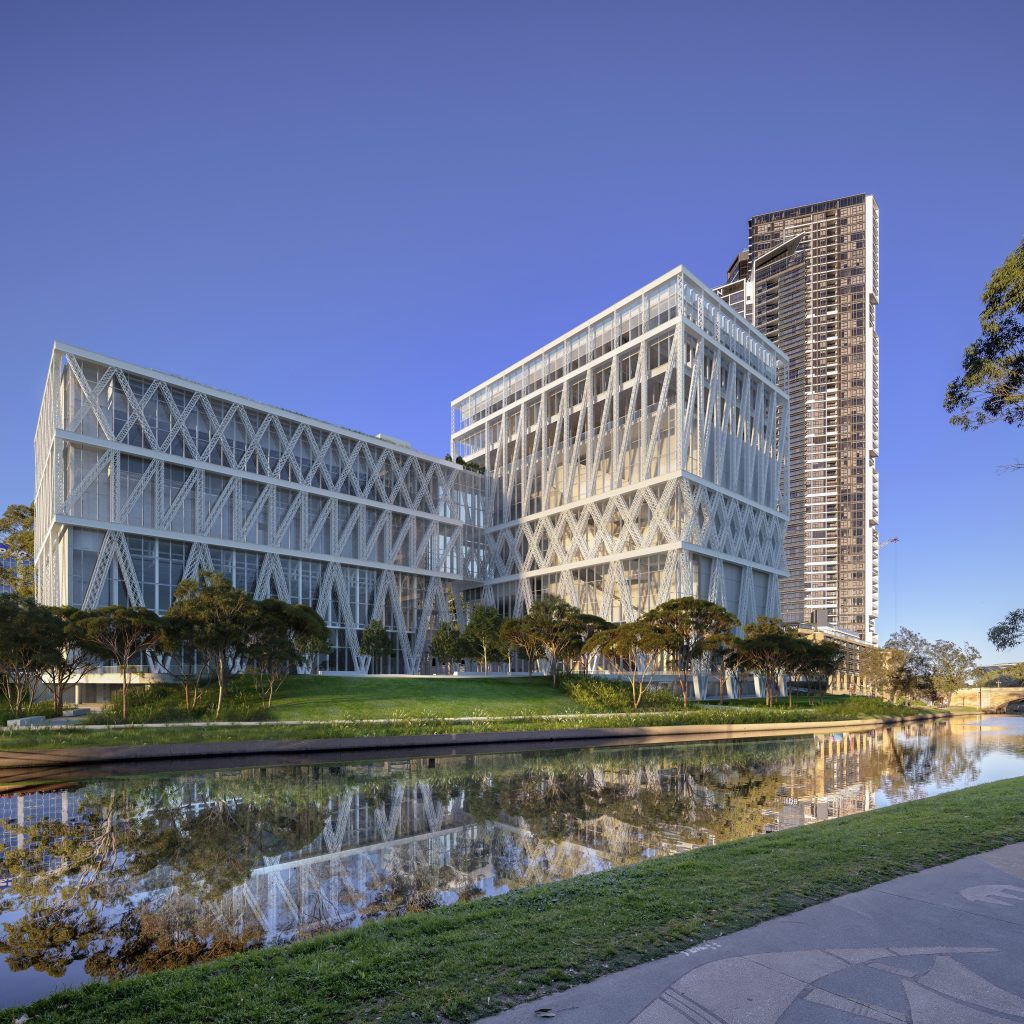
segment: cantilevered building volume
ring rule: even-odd
[[[842,630],[874,644],[878,611],[878,339],[875,316],[879,290],[878,249],[878,209],[873,197],[864,194],[755,216],[749,222],[749,248],[735,259],[719,293],[787,354],[790,363],[791,515],[785,542],[788,577],[782,582],[782,614],[786,621]]]
[[[450,589],[482,574],[485,479],[476,474],[387,438],[364,435],[178,378],[59,344],[54,347],[36,434],[36,594],[44,603],[94,607],[117,603],[143,605],[162,613],[169,605],[177,583],[204,568],[216,570],[259,598],[273,596],[314,606],[331,628],[332,648],[324,667],[336,671],[366,671],[369,660],[359,654],[359,636],[372,618],[383,622],[393,636],[395,655],[382,666],[387,671],[416,672],[424,665],[429,634],[438,621],[449,619]]]
[[[667,598],[692,595],[718,601],[745,621],[779,613],[778,579],[784,570],[782,548],[787,511],[788,422],[785,356],[708,288],[680,266],[452,402],[452,454],[480,463],[493,483],[491,522],[487,529],[489,578],[473,595],[510,615],[519,614],[539,595],[553,592],[584,610],[612,621],[631,620]]]
[[[517,615],[539,594],[553,592],[611,620],[629,620],[669,597],[694,594],[722,602],[744,620],[778,612],[787,504],[788,419],[785,356],[711,291],[679,267],[453,403],[452,454],[480,464],[483,473],[418,451],[383,435],[369,436],[169,375],[59,344],[53,350],[36,435],[36,595],[45,603],[95,607],[122,602],[166,611],[179,581],[211,568],[260,598],[274,596],[315,607],[332,629],[324,670],[366,672],[368,660],[359,654],[360,633],[376,618],[392,634],[394,653],[382,670],[411,673],[430,670],[429,639],[437,625],[482,600]]]

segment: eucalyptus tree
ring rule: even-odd
[[[801,644],[794,631],[777,619],[762,616],[744,626],[744,636],[735,642],[736,661],[739,665],[759,675],[765,684],[765,702],[767,706],[772,706],[781,673],[792,666]]]
[[[633,708],[638,707],[651,686],[651,678],[659,656],[665,652],[663,635],[653,626],[642,619],[634,622],[624,623],[596,632],[585,641],[582,649],[587,653],[595,653],[608,660],[629,679]]]
[[[144,607],[115,605],[81,612],[74,620],[74,634],[77,644],[88,653],[113,662],[121,673],[121,700],[122,720],[127,721],[129,682],[133,669],[141,668],[145,656],[156,648],[161,636],[160,618],[152,611]]]
[[[88,651],[80,642],[78,635],[78,621],[82,614],[80,610],[72,607],[42,608],[51,618],[53,635],[56,642],[57,657],[46,661],[41,667],[39,679],[42,685],[49,693],[53,702],[55,715],[59,717],[63,712],[65,695],[68,689],[79,682],[92,666],[92,659]]]
[[[453,622],[442,622],[434,633],[429,648],[430,655],[439,662],[447,666],[450,675],[453,670],[454,662],[460,659],[464,648],[463,639],[457,623]]]
[[[531,623],[525,618],[505,619],[501,628],[503,645],[508,651],[518,650],[526,660],[528,668],[528,674],[532,676],[535,663],[544,653],[544,647],[540,637],[531,627]]]
[[[933,669],[932,683],[937,696],[948,704],[955,692],[966,687],[969,678],[974,674],[980,659],[980,652],[968,642],[960,646],[949,640],[937,640],[931,646],[931,653]]]
[[[248,667],[259,683],[265,705],[270,708],[275,693],[290,674],[302,668],[308,668],[311,659],[328,650],[329,631],[321,616],[307,605],[288,603],[274,597],[256,602],[256,613],[248,643]]]
[[[1024,426],[1024,239],[993,273],[982,295],[983,308],[979,318],[982,334],[964,350],[962,373],[948,385],[944,403],[952,424],[966,430],[972,430],[988,423],[1001,421],[1015,426]]]
[[[359,650],[361,654],[375,660],[391,656],[393,652],[393,644],[391,636],[379,620],[375,619],[370,621],[361,636]]]
[[[793,632],[790,636],[790,659],[786,667],[792,678],[798,677],[808,683],[812,679],[823,681],[822,692],[827,690],[829,679],[845,661],[845,652],[842,646],[829,640],[817,641],[811,637]],[[792,684],[788,689],[789,705],[792,706]],[[808,684],[808,696],[810,701],[812,691]]]
[[[0,586],[8,586],[15,595],[31,599],[34,595],[34,505],[10,504],[0,516],[0,541],[6,548],[5,557],[14,564],[4,564],[0,560]]]
[[[497,609],[488,605],[478,604],[473,607],[470,613],[469,620],[463,633],[463,639],[467,654],[480,662],[482,668],[486,672],[492,656],[502,650],[502,637],[501,630],[504,619]]]
[[[558,663],[563,659],[575,656],[582,648],[585,624],[578,609],[561,599],[552,595],[545,595],[534,601],[523,620],[523,624],[543,654],[547,657],[550,668],[553,687],[557,686]]]
[[[685,707],[688,703],[688,693],[693,663],[707,653],[714,652],[724,637],[728,637],[739,624],[738,618],[717,603],[693,597],[682,597],[664,602],[645,614],[642,620],[658,633],[662,640],[663,647],[677,667],[676,684],[682,692]]]
[[[182,580],[177,586],[171,606],[164,617],[169,629],[194,651],[198,660],[208,666],[216,680],[218,693],[215,715],[219,719],[224,694],[236,673],[241,670],[247,660],[258,615],[257,604],[246,591],[234,587],[226,577],[218,573],[202,570],[197,579]]]
[[[37,605],[33,599],[12,593],[0,595],[0,691],[13,713],[20,714],[32,701],[36,685],[41,679],[42,673],[61,662],[64,636],[62,621],[48,608]]]

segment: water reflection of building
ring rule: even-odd
[[[767,822],[763,831],[772,832],[862,812],[873,807],[877,779],[878,755],[888,738],[885,729],[861,732],[820,735],[814,737],[814,756],[812,765],[793,766],[785,775],[785,780],[780,789],[782,804],[776,809],[764,811]]]
[[[110,808],[122,815],[111,873],[131,891],[130,902],[180,930],[175,893],[202,902],[202,926],[269,942],[358,925],[362,921],[566,878],[704,846],[855,813],[879,803],[903,800],[977,779],[976,763],[983,743],[1000,742],[991,726],[961,721],[772,740],[434,759],[394,760],[355,765],[318,765],[218,771],[158,779],[90,783],[77,793],[44,793],[0,799],[5,841],[21,822],[80,820],[89,830],[94,812],[101,831]],[[1011,748],[1024,747],[1024,741],[1009,736]]]
[[[0,847],[6,849],[24,848],[26,838],[21,829],[46,821],[69,823],[76,819],[79,797],[73,790],[53,790],[0,796]]]

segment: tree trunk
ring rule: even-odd
[[[128,685],[128,667],[127,663],[122,663],[122,721],[126,723],[127,717]]]
[[[225,664],[223,654],[218,658],[217,665],[218,696],[215,714],[215,719],[219,720],[221,711],[224,686]]]

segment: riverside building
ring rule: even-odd
[[[449,616],[450,588],[482,574],[486,481],[479,475],[390,438],[361,434],[169,375],[57,343],[53,351],[36,434],[36,583],[38,599],[48,604],[96,607],[117,603],[143,605],[161,613],[169,607],[177,582],[204,569],[215,570],[258,598],[275,597],[316,607],[332,631],[326,670],[366,672],[369,659],[359,654],[359,634],[375,618],[392,634],[395,654],[382,665],[384,671],[414,672],[422,669],[432,627]]]
[[[359,654],[360,635],[372,619],[380,620],[392,636],[394,653],[381,667],[386,672],[416,673],[431,669],[428,644],[435,627],[476,602],[494,603],[505,615],[520,614],[541,594],[552,593],[613,621],[630,620],[667,598],[692,594],[721,602],[744,620],[778,613],[787,505],[788,418],[785,355],[680,266],[452,403],[452,456],[473,464],[470,468],[417,451],[392,437],[362,434],[187,380],[61,344],[54,345],[36,433],[36,588],[41,602],[94,608],[122,602],[165,612],[181,579],[213,569],[258,598],[273,597],[308,604],[324,616],[333,638],[324,670],[364,673],[370,660]]]
[[[666,599],[694,595],[721,603],[746,622],[760,615],[778,615],[787,506],[788,411],[785,355],[683,267],[677,267],[452,402],[452,454],[482,465],[492,483],[487,541],[488,578],[469,597],[496,605],[506,615],[520,615],[538,595],[551,593],[610,621],[631,620]]]
[[[879,343],[875,320],[879,291],[878,208],[873,196],[863,194],[754,216],[748,223],[748,249],[736,256],[718,293],[786,353],[789,359],[791,512],[785,543],[788,577],[782,581],[782,617],[790,622],[849,633],[872,644],[877,643],[878,589],[878,477]]]

